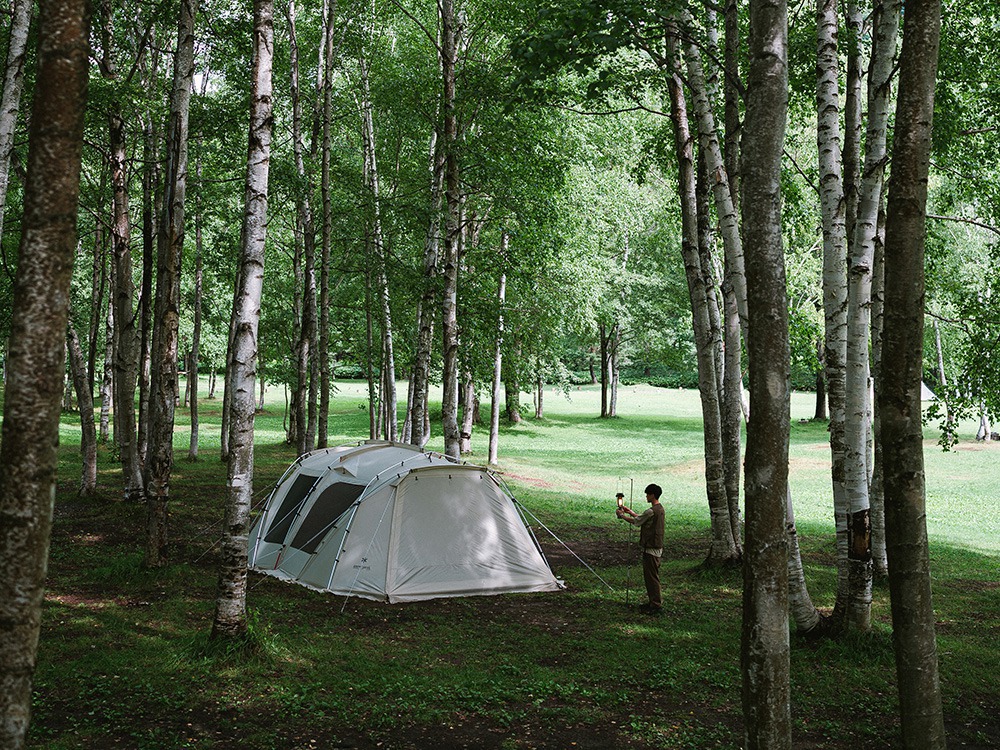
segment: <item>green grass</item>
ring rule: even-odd
[[[251,576],[252,647],[230,651],[209,642],[226,471],[218,456],[219,400],[201,402],[202,446],[199,462],[186,462],[186,410],[179,410],[171,506],[172,565],[156,572],[142,568],[143,508],[117,501],[121,473],[106,447],[100,451],[100,496],[86,501],[76,499],[79,430],[73,415],[64,416],[61,464],[30,741],[34,748],[376,748],[571,748],[733,748],[741,745],[739,647],[740,573],[699,569],[709,544],[697,392],[634,387],[622,388],[618,419],[597,420],[599,394],[592,388],[545,394],[547,419],[502,427],[500,468],[518,498],[615,588],[611,590],[543,533],[556,574],[568,582],[564,593],[441,600],[394,606],[328,596],[266,578]],[[994,747],[1000,738],[996,636],[1000,621],[1000,534],[995,489],[1000,483],[1000,445],[974,445],[970,435],[947,455],[927,441],[928,518],[943,690],[951,747]],[[872,633],[816,643],[794,638],[791,660],[795,747],[882,748],[898,746],[895,683],[887,588],[876,586]],[[793,401],[792,484],[808,582],[816,605],[831,607],[835,578],[826,425],[810,422],[812,396],[797,394]],[[621,490],[639,505],[646,482],[662,484],[669,513],[663,573],[666,613],[658,620],[644,619],[625,604],[640,600],[641,576],[627,527],[613,519],[614,493]],[[294,456],[283,440],[283,393],[274,391],[257,423],[255,495],[261,500]],[[369,434],[362,384],[339,383],[331,420],[331,443],[356,442]],[[484,461],[487,437],[477,428],[470,461]],[[437,424],[430,448],[444,448]]]

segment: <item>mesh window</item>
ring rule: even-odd
[[[292,486],[285,495],[280,507],[271,524],[265,537],[265,542],[283,544],[291,524],[302,505],[309,490],[317,480],[316,476],[300,474],[295,479]]]
[[[354,503],[364,490],[364,486],[344,483],[335,483],[326,488],[318,497],[300,526],[291,546],[310,554],[315,551],[323,537],[336,520]]]

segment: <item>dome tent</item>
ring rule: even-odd
[[[362,444],[315,451],[297,460],[277,484],[251,534],[249,564],[252,570],[323,591],[396,603],[443,597],[558,590],[563,584],[554,577],[511,496],[492,473],[482,467],[455,463],[444,456],[401,444],[371,441]]]

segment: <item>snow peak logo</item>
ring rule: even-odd
[[[371,570],[371,568],[368,564],[368,557],[364,557],[360,559],[360,564],[352,566],[354,570]]]

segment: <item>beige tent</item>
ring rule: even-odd
[[[250,566],[253,570],[324,591],[392,602],[412,601],[441,597],[558,590],[563,585],[553,575],[514,500],[493,474],[483,467],[457,464],[445,457],[406,445],[372,441],[363,444],[316,451],[296,461],[276,486],[250,537]]]

